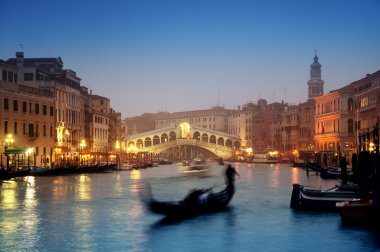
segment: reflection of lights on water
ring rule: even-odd
[[[77,199],[82,200],[89,200],[92,198],[91,195],[91,189],[89,185],[90,185],[91,179],[89,176],[84,175],[80,175],[79,178],[79,183],[77,189]]]
[[[133,180],[139,180],[141,178],[141,174],[140,170],[132,170],[130,174],[130,178]]]
[[[132,184],[131,187],[131,192],[139,192],[141,190],[141,186],[137,184]]]
[[[2,184],[1,197],[1,201],[0,208],[9,210],[10,209],[15,209],[17,208],[16,189],[17,183],[14,181],[10,180],[6,182],[8,183],[4,183]]]
[[[280,171],[279,166],[278,164],[274,165],[272,163],[271,168],[275,168],[273,170],[272,176],[273,175],[271,180],[272,182],[273,187],[275,188],[279,188],[280,186]]]
[[[36,177],[29,176],[26,180],[27,184],[24,201],[25,209],[25,213],[30,217],[26,219],[25,220],[25,230],[24,230],[28,235],[29,236],[34,237],[38,236],[38,232],[37,227],[40,220],[40,218],[37,212],[38,200],[36,197],[35,178]]]
[[[299,172],[297,168],[293,167],[292,170],[292,184],[298,184],[299,174],[298,174]]]
[[[29,186],[35,186],[35,177],[33,176],[26,176],[25,178],[24,176],[24,180],[28,185]]]

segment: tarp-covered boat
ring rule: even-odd
[[[360,200],[357,186],[353,185],[336,186],[332,188],[325,190],[318,189],[307,187],[297,184],[293,184],[293,189],[291,199],[291,208],[303,209],[318,210],[337,210],[337,203],[347,201],[356,201]]]

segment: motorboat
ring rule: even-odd
[[[196,158],[194,159],[193,159],[189,166],[188,166],[184,169],[182,173],[184,174],[191,175],[204,175],[210,172],[212,169],[210,165],[207,161],[207,160],[200,158]]]

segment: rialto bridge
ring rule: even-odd
[[[233,135],[222,132],[191,125],[186,122],[184,122],[175,127],[175,125],[151,131],[129,136],[126,141],[127,151],[146,152],[159,154],[166,150],[171,149],[177,153],[191,151],[190,156],[193,156],[193,152],[199,150],[199,152],[206,153],[211,156],[227,159],[231,158],[234,154],[234,150],[238,150],[241,146],[239,135]]]

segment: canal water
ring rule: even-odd
[[[290,167],[286,164],[269,165],[238,163],[234,164],[241,176],[236,183],[236,194],[225,211],[178,221],[167,221],[160,216],[147,211],[141,201],[141,192],[150,184],[155,198],[162,200],[179,200],[192,188],[214,187],[214,191],[222,190],[224,181],[223,176],[224,167],[215,165],[211,175],[204,177],[191,177],[180,174],[183,168],[179,164],[168,165],[137,171],[124,171],[102,174],[81,175],[50,177],[28,177],[20,179],[0,182],[0,251],[345,251],[380,251],[379,234],[369,229],[343,226],[338,213],[328,213],[297,211],[289,208],[292,184],[296,183],[325,188],[329,188],[339,182],[334,180],[324,180],[312,174],[308,177],[303,169]]]

